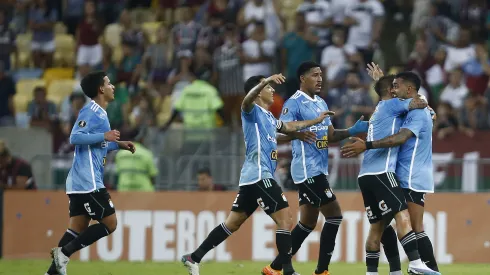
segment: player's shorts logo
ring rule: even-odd
[[[328,198],[332,198],[333,196],[333,191],[330,189],[326,189],[325,192]]]
[[[284,194],[283,192],[281,195],[284,201],[287,202],[287,199],[285,195]]]
[[[85,127],[87,123],[85,122],[87,121],[81,120],[78,122],[78,126],[81,128]]]
[[[379,208],[382,212],[382,215],[386,215],[388,213],[392,211],[392,209],[387,206],[384,200],[381,200],[379,203]]]
[[[372,211],[370,206],[366,207],[366,213],[369,220],[375,219],[377,218]]]
[[[277,160],[278,158],[278,154],[277,150],[272,150],[271,153],[271,159],[273,160]]]
[[[316,144],[315,142],[317,148],[321,150],[329,148],[328,147],[328,136],[326,135],[324,136],[323,136],[321,140],[316,140]]]
[[[114,207],[112,200],[109,199],[109,204],[111,208],[115,208]]]

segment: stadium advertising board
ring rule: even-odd
[[[177,261],[182,254],[193,251],[214,227],[225,220],[236,194],[232,192],[212,193],[184,192],[161,192],[159,193],[112,193],[112,200],[117,208],[118,228],[110,237],[104,239],[72,256],[83,261],[93,260],[114,261],[122,260],[135,261]],[[428,211],[424,219],[426,231],[433,243],[438,263],[482,262],[490,264],[490,221],[487,217],[490,207],[490,193],[470,194],[442,193],[427,196],[426,203]],[[6,192],[4,199],[3,255],[5,259],[24,258],[47,258],[51,247],[57,244],[58,240],[66,229],[68,218],[68,199],[63,192],[41,192]],[[234,260],[271,260],[275,255],[275,228],[273,222],[262,210],[258,209],[239,231],[206,256],[203,260],[213,260],[223,262]],[[365,216],[361,195],[354,192],[336,193],[343,209],[344,220],[336,240],[337,245],[332,258],[333,262],[362,262],[364,258],[364,241],[368,231],[369,224]],[[304,244],[296,256],[296,261],[311,261],[317,259],[319,235],[323,223],[321,220],[317,227]],[[293,216],[297,217],[297,193],[285,193],[292,207]]]

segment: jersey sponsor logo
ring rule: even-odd
[[[303,104],[309,103],[311,101],[307,100],[306,101],[302,101]]]
[[[277,160],[278,158],[278,154],[277,150],[272,150],[271,153],[271,160]]]
[[[288,111],[288,108],[284,108],[282,112],[284,115],[288,113],[289,109]]]
[[[268,133],[267,137],[268,141],[272,142],[277,144],[277,141],[275,137],[271,137]]]
[[[86,121],[82,120],[81,119],[78,123],[78,126],[81,128],[85,127],[87,125]]]
[[[328,147],[328,136],[326,135],[324,136],[323,136],[321,140],[316,140],[315,144],[316,144],[317,149],[324,150],[322,149],[327,149]]]
[[[309,131],[313,132],[324,131],[328,130],[328,126],[323,125],[317,126],[318,125],[314,125],[310,127],[309,126]]]

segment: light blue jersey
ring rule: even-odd
[[[110,126],[106,111],[98,105],[95,101],[91,101],[81,109],[70,136],[70,143],[75,145],[74,160],[66,181],[66,194],[83,193],[89,193],[101,188],[105,188],[103,181],[103,175],[107,152],[118,149],[117,143],[113,142],[106,142],[104,139],[104,133],[110,131]]]
[[[256,183],[262,179],[273,178],[277,164],[277,146],[276,133],[282,126],[282,122],[274,117],[272,113],[259,106],[254,104],[252,110],[248,113],[242,110],[241,114],[244,137],[246,149],[245,157],[245,161],[242,168],[239,182],[239,186],[250,185]]]
[[[328,175],[328,127],[333,124],[328,116],[323,122],[302,130],[314,132],[317,140],[313,145],[299,140],[292,140],[292,151],[293,159],[291,163],[291,172],[293,180],[296,184],[306,181],[306,179],[322,174]],[[313,99],[302,91],[298,91],[288,99],[283,107],[281,121],[287,122],[296,121],[300,121],[316,119],[323,112],[328,111],[328,107],[324,100],[316,95]]]
[[[417,192],[434,193],[432,154],[432,130],[433,124],[430,112],[427,108],[413,110],[408,113],[401,127],[410,130],[415,136],[411,138],[401,146],[398,153],[398,157],[396,169],[396,174],[400,182],[400,186]]]
[[[377,106],[369,121],[369,126],[367,136],[367,141],[379,140],[394,134],[398,132],[403,121],[400,116],[405,115],[409,110],[409,105],[412,99],[402,100],[404,99],[393,98],[395,99],[384,100],[380,101]],[[367,150],[364,154],[364,158],[361,167],[359,177],[366,175],[376,175],[389,172],[395,172],[399,147],[395,147],[391,148],[380,148]]]

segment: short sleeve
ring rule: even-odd
[[[209,98],[210,102],[210,109],[215,110],[217,110],[223,107],[223,102],[218,93],[217,89],[213,88],[215,87],[210,86],[209,90],[210,92]]]
[[[186,98],[186,92],[187,88],[184,88],[181,94],[176,100],[173,105],[174,109],[178,111],[182,111],[184,108],[184,106]]]
[[[158,170],[157,169],[154,161],[152,152],[150,150],[147,156],[147,158],[148,172],[149,176],[154,177],[158,174]]]
[[[410,130],[414,135],[418,137],[422,130],[424,122],[424,116],[426,116],[425,109],[417,109],[409,112],[408,113],[401,127],[401,128],[405,128]]]
[[[377,17],[381,17],[385,15],[385,11],[383,5],[378,1],[373,1],[372,4],[372,9],[373,15]]]
[[[298,109],[298,105],[294,100],[288,99],[290,100],[287,100],[282,109],[281,115],[280,116],[280,120],[284,122],[289,122],[296,121],[297,119]]]
[[[325,118],[324,121],[326,126],[328,126],[332,125],[331,119],[329,116]],[[323,104],[325,108],[325,110],[327,110],[328,112],[329,108],[327,104],[323,99],[322,102],[323,100]]]
[[[393,115],[397,115],[396,116],[404,114],[408,112],[410,103],[412,101],[411,97],[410,99],[403,99],[396,98],[388,100],[388,103]]]
[[[257,110],[258,111],[259,111],[257,106],[256,106],[254,102],[252,105],[252,110],[251,108],[250,112],[247,112],[242,109],[241,112],[242,115],[244,119],[250,122],[256,121],[255,120]]]
[[[95,134],[101,123],[101,122],[97,115],[93,111],[86,109],[82,109],[80,112],[78,117],[74,125],[72,130],[72,134],[79,134],[77,133],[86,134]]]

